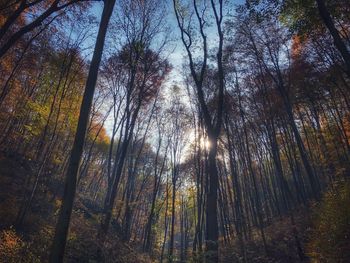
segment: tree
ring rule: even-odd
[[[223,0],[216,3],[211,0],[209,4],[204,0],[201,10],[197,1],[193,1],[192,12],[195,17],[201,39],[202,58],[199,65],[194,61],[193,54],[193,50],[194,38],[191,25],[191,21],[192,15],[189,16],[190,20],[186,22],[185,10],[178,1],[173,0],[173,3],[177,21],[180,30],[182,42],[186,50],[189,61],[189,66],[192,77],[194,81],[198,100],[203,117],[206,131],[210,145],[208,156],[208,168],[209,180],[208,184],[209,188],[206,194],[207,201],[206,206],[206,237],[206,257],[209,262],[218,262],[218,240],[219,236],[218,229],[217,207],[218,193],[218,172],[216,164],[217,148],[218,139],[221,129],[223,116],[224,88],[223,52],[224,36],[222,28],[223,18]],[[203,83],[207,73],[208,61],[208,51],[207,36],[205,32],[206,22],[207,4],[211,6],[214,17],[215,28],[218,35],[216,59],[217,69],[217,88],[214,95],[216,103],[215,114],[211,114],[208,108],[208,103],[205,98]]]
[[[152,50],[151,45],[157,36],[160,37],[163,32],[163,19],[160,11],[163,9],[156,9],[157,1],[150,0],[148,1],[136,1],[131,7],[128,2],[123,2],[121,6],[122,12],[127,19],[122,18],[120,27],[125,35],[127,43],[125,43],[120,52],[110,59],[114,65],[120,65],[116,69],[122,71],[127,77],[122,85],[125,92],[125,98],[123,104],[125,113],[120,130],[121,137],[119,138],[120,142],[118,146],[112,171],[112,184],[107,192],[104,213],[99,234],[99,238],[103,244],[107,234],[112,217],[119,186],[127,156],[128,149],[133,136],[136,123],[140,112],[155,99],[158,92],[171,68],[167,60],[163,59],[161,55],[162,48],[166,42],[160,41],[159,50]],[[145,23],[146,19],[150,21]]]
[[[179,181],[181,159],[183,158],[183,152],[186,140],[185,137],[187,131],[188,121],[186,117],[186,113],[185,108],[181,101],[181,97],[179,87],[175,86],[172,88],[171,105],[169,111],[170,119],[172,120],[168,131],[170,138],[170,144],[169,148],[170,153],[171,177],[172,192],[171,209],[171,224],[170,231],[169,254],[169,262],[173,262],[175,257],[174,255],[175,229],[176,207],[177,192]]]
[[[11,5],[4,7],[2,11],[6,14],[3,24],[0,30],[0,41],[3,42],[0,47],[0,58],[4,56],[7,51],[24,35],[38,27],[42,25],[43,22],[53,14],[65,9],[72,5],[79,3],[82,0],[73,0],[66,2],[59,0],[50,1],[42,0],[31,1],[21,0],[14,4],[16,5]],[[36,16],[33,20],[26,24],[20,24],[20,27],[13,32],[9,32],[14,25],[19,21],[24,20],[25,13],[34,9]],[[41,14],[37,15],[37,10],[43,10]]]
[[[50,257],[51,262],[63,262],[64,253],[68,232],[69,224],[71,216],[76,189],[77,177],[85,139],[86,131],[88,123],[98,72],[103,50],[105,38],[110,18],[115,4],[115,0],[109,0],[105,2],[103,10],[99,29],[96,41],[94,52],[89,71],[86,83],[83,99],[79,116],[79,120],[76,132],[73,146],[70,157],[68,169],[66,175],[66,179],[62,205],[60,211],[58,221],[56,226],[54,239]]]
[[[338,31],[335,26],[334,22],[329,11],[328,11],[324,0],[316,0],[317,5],[320,16],[322,20],[328,29],[334,41],[335,46],[336,46],[340,53],[347,67],[347,73],[350,78],[350,52],[347,47],[345,43],[343,41]]]
[[[338,51],[346,67],[345,71],[349,77],[350,75],[350,52],[347,46],[348,40],[346,36],[347,35],[346,28],[349,23],[349,19],[342,12],[348,8],[348,4],[342,1],[306,0],[308,1],[292,1],[286,0],[281,2],[282,10],[282,15],[286,17],[287,24],[291,27],[296,34],[308,38],[316,31],[324,32],[323,28],[327,29],[333,41],[334,46]]]

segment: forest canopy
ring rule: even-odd
[[[9,0],[0,2],[0,262],[146,262],[350,262],[350,2],[346,0],[170,0],[166,1],[148,0]]]

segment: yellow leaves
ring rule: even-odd
[[[350,113],[347,113],[343,120],[344,124],[345,134],[346,132],[346,136],[348,139],[350,144]]]
[[[106,144],[110,143],[109,142],[109,138],[104,127],[101,127],[102,124],[97,122],[98,121],[93,121],[92,127],[89,131],[88,137],[91,139],[94,139],[98,133],[98,136],[96,140],[97,143]]]
[[[17,118],[22,118],[28,114],[29,112],[31,116],[31,122],[24,125],[24,129],[32,136],[39,136],[44,125],[46,116],[48,114],[48,110],[44,105],[44,107],[37,103],[27,98],[27,102],[23,108],[23,109],[17,112]]]
[[[342,183],[333,190],[328,191],[324,196],[316,215],[313,232],[309,243],[307,247],[309,256],[313,258],[314,262],[318,262],[321,260],[327,262],[346,262],[346,259],[350,259],[350,227],[349,229],[350,223],[350,183]]]
[[[32,111],[38,114],[40,117],[45,118],[46,118],[49,112],[49,109],[47,105],[42,105],[36,102],[30,100],[28,104],[28,108]]]
[[[55,208],[60,208],[62,204],[62,200],[60,199],[55,199]]]
[[[55,203],[54,210],[55,210],[54,214],[56,217],[59,213],[60,208],[62,204],[62,200],[60,199],[55,199]]]
[[[74,232],[70,232],[68,238],[69,241],[76,241],[78,238],[77,234]]]

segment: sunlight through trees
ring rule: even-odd
[[[350,2],[345,0],[191,0],[107,0],[101,1],[79,0],[0,0],[0,262],[121,262],[126,263],[225,262],[349,262],[350,183]]]

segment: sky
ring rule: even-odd
[[[169,60],[171,64],[177,68],[181,67],[181,66],[184,61],[184,55],[185,51],[180,40],[180,33],[177,24],[175,14],[173,9],[172,0],[159,0],[162,1],[166,1],[167,3],[168,13],[166,14],[168,23],[172,30],[171,35],[172,33],[175,39],[170,48],[171,52],[169,56]],[[97,1],[93,3],[90,9],[90,13],[95,16],[98,21],[101,16],[103,7],[103,1]],[[230,7],[236,5],[241,4],[245,2],[245,0],[229,0],[230,4]],[[92,47],[91,43],[88,44]],[[97,27],[96,29],[96,35],[97,33]],[[92,39],[88,41],[94,41]],[[118,4],[118,0],[116,4]],[[210,35],[210,29],[209,32]]]
[[[183,78],[182,73],[182,69],[183,65],[188,63],[188,59],[185,56],[186,53],[180,38],[180,32],[177,23],[175,14],[173,8],[172,0],[159,0],[162,1],[167,1],[167,6],[168,12],[165,14],[167,23],[168,23],[171,30],[171,37],[175,40],[170,43],[168,48],[165,53],[165,55],[170,63],[172,64],[173,68],[165,84],[166,87],[169,87],[173,85],[183,86],[182,84]],[[103,5],[103,1],[95,1],[92,5],[87,15],[91,15],[95,16],[97,21],[99,22],[102,13]],[[96,23],[96,28],[92,29],[93,33],[89,39],[83,45],[90,47],[87,51],[86,55],[88,59],[91,58],[95,40],[95,36],[97,35],[98,25]],[[215,34],[215,30],[210,28],[206,31],[208,35],[209,49],[211,44],[215,44],[216,37]],[[104,56],[108,55],[109,42],[113,44],[114,39],[107,33]],[[231,3],[229,7],[232,11],[235,4],[242,4],[245,0],[227,0]],[[107,134],[111,136],[112,130],[112,125],[111,121],[107,121],[106,126]],[[182,90],[186,93],[186,88]],[[118,0],[115,4],[118,5]]]

